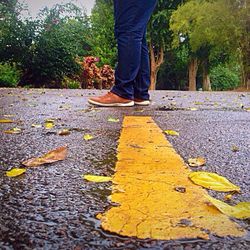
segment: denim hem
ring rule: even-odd
[[[133,96],[132,98],[130,98],[126,97],[119,93],[119,92],[113,90],[113,89],[111,90],[110,91],[110,92],[116,95],[117,95],[122,98],[130,100],[134,100]]]

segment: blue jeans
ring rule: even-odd
[[[138,99],[149,100],[149,95],[148,91],[150,84],[150,66],[149,57],[146,39],[146,34],[147,24],[157,3],[157,0],[114,0],[115,33],[118,45],[118,63],[115,72],[115,84],[110,92],[112,92],[124,98],[129,99],[140,98]]]

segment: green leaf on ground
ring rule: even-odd
[[[194,167],[198,167],[202,166],[206,164],[206,160],[202,157],[198,157],[196,158],[192,158],[188,159],[189,166]]]

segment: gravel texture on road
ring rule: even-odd
[[[111,205],[108,197],[111,193],[111,183],[91,183],[84,181],[81,175],[86,174],[106,175],[111,176],[114,172],[116,160],[116,153],[123,117],[127,115],[146,116],[151,116],[163,130],[172,129],[179,132],[180,136],[172,137],[168,135],[168,139],[185,161],[192,157],[202,156],[206,158],[207,166],[195,169],[213,172],[223,175],[241,188],[241,194],[235,194],[230,202],[233,205],[241,201],[250,201],[250,194],[249,190],[250,182],[250,93],[222,92],[197,92],[155,91],[151,93],[152,103],[150,107],[110,108],[94,108],[87,103],[88,97],[101,94],[106,91],[88,90],[11,89],[1,88],[0,93],[0,119],[12,119],[15,123],[0,123],[0,138],[0,249],[168,249],[174,250],[205,249],[250,249],[250,233],[243,239],[228,238],[221,238],[211,235],[211,240],[188,240],[170,241],[142,240],[114,235],[102,230],[99,222],[95,217],[99,212],[103,212]],[[5,171],[22,166],[21,162],[30,158],[40,156],[50,150],[67,144],[69,150],[68,157],[63,161],[37,167],[28,168],[24,175],[14,178],[9,178],[5,175]],[[32,123],[43,125],[46,119],[54,119],[55,126],[49,130],[44,128],[32,127]],[[17,127],[23,131],[19,134],[7,134],[2,131]],[[236,221],[249,232],[250,228],[250,220]],[[57,132],[62,129],[70,129],[70,135],[60,137]],[[224,193],[208,191],[213,196],[223,200]],[[83,134],[90,134],[95,138],[87,142],[83,138]],[[107,121],[110,117],[120,119],[117,123]]]

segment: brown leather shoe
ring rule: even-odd
[[[108,92],[108,93],[102,96],[89,98],[88,101],[91,105],[92,104],[105,107],[125,107],[134,106],[134,101],[132,100],[123,98],[111,92]]]
[[[150,105],[150,101],[149,100],[145,100],[137,98],[134,98],[134,103],[137,105],[143,106],[147,106]]]

